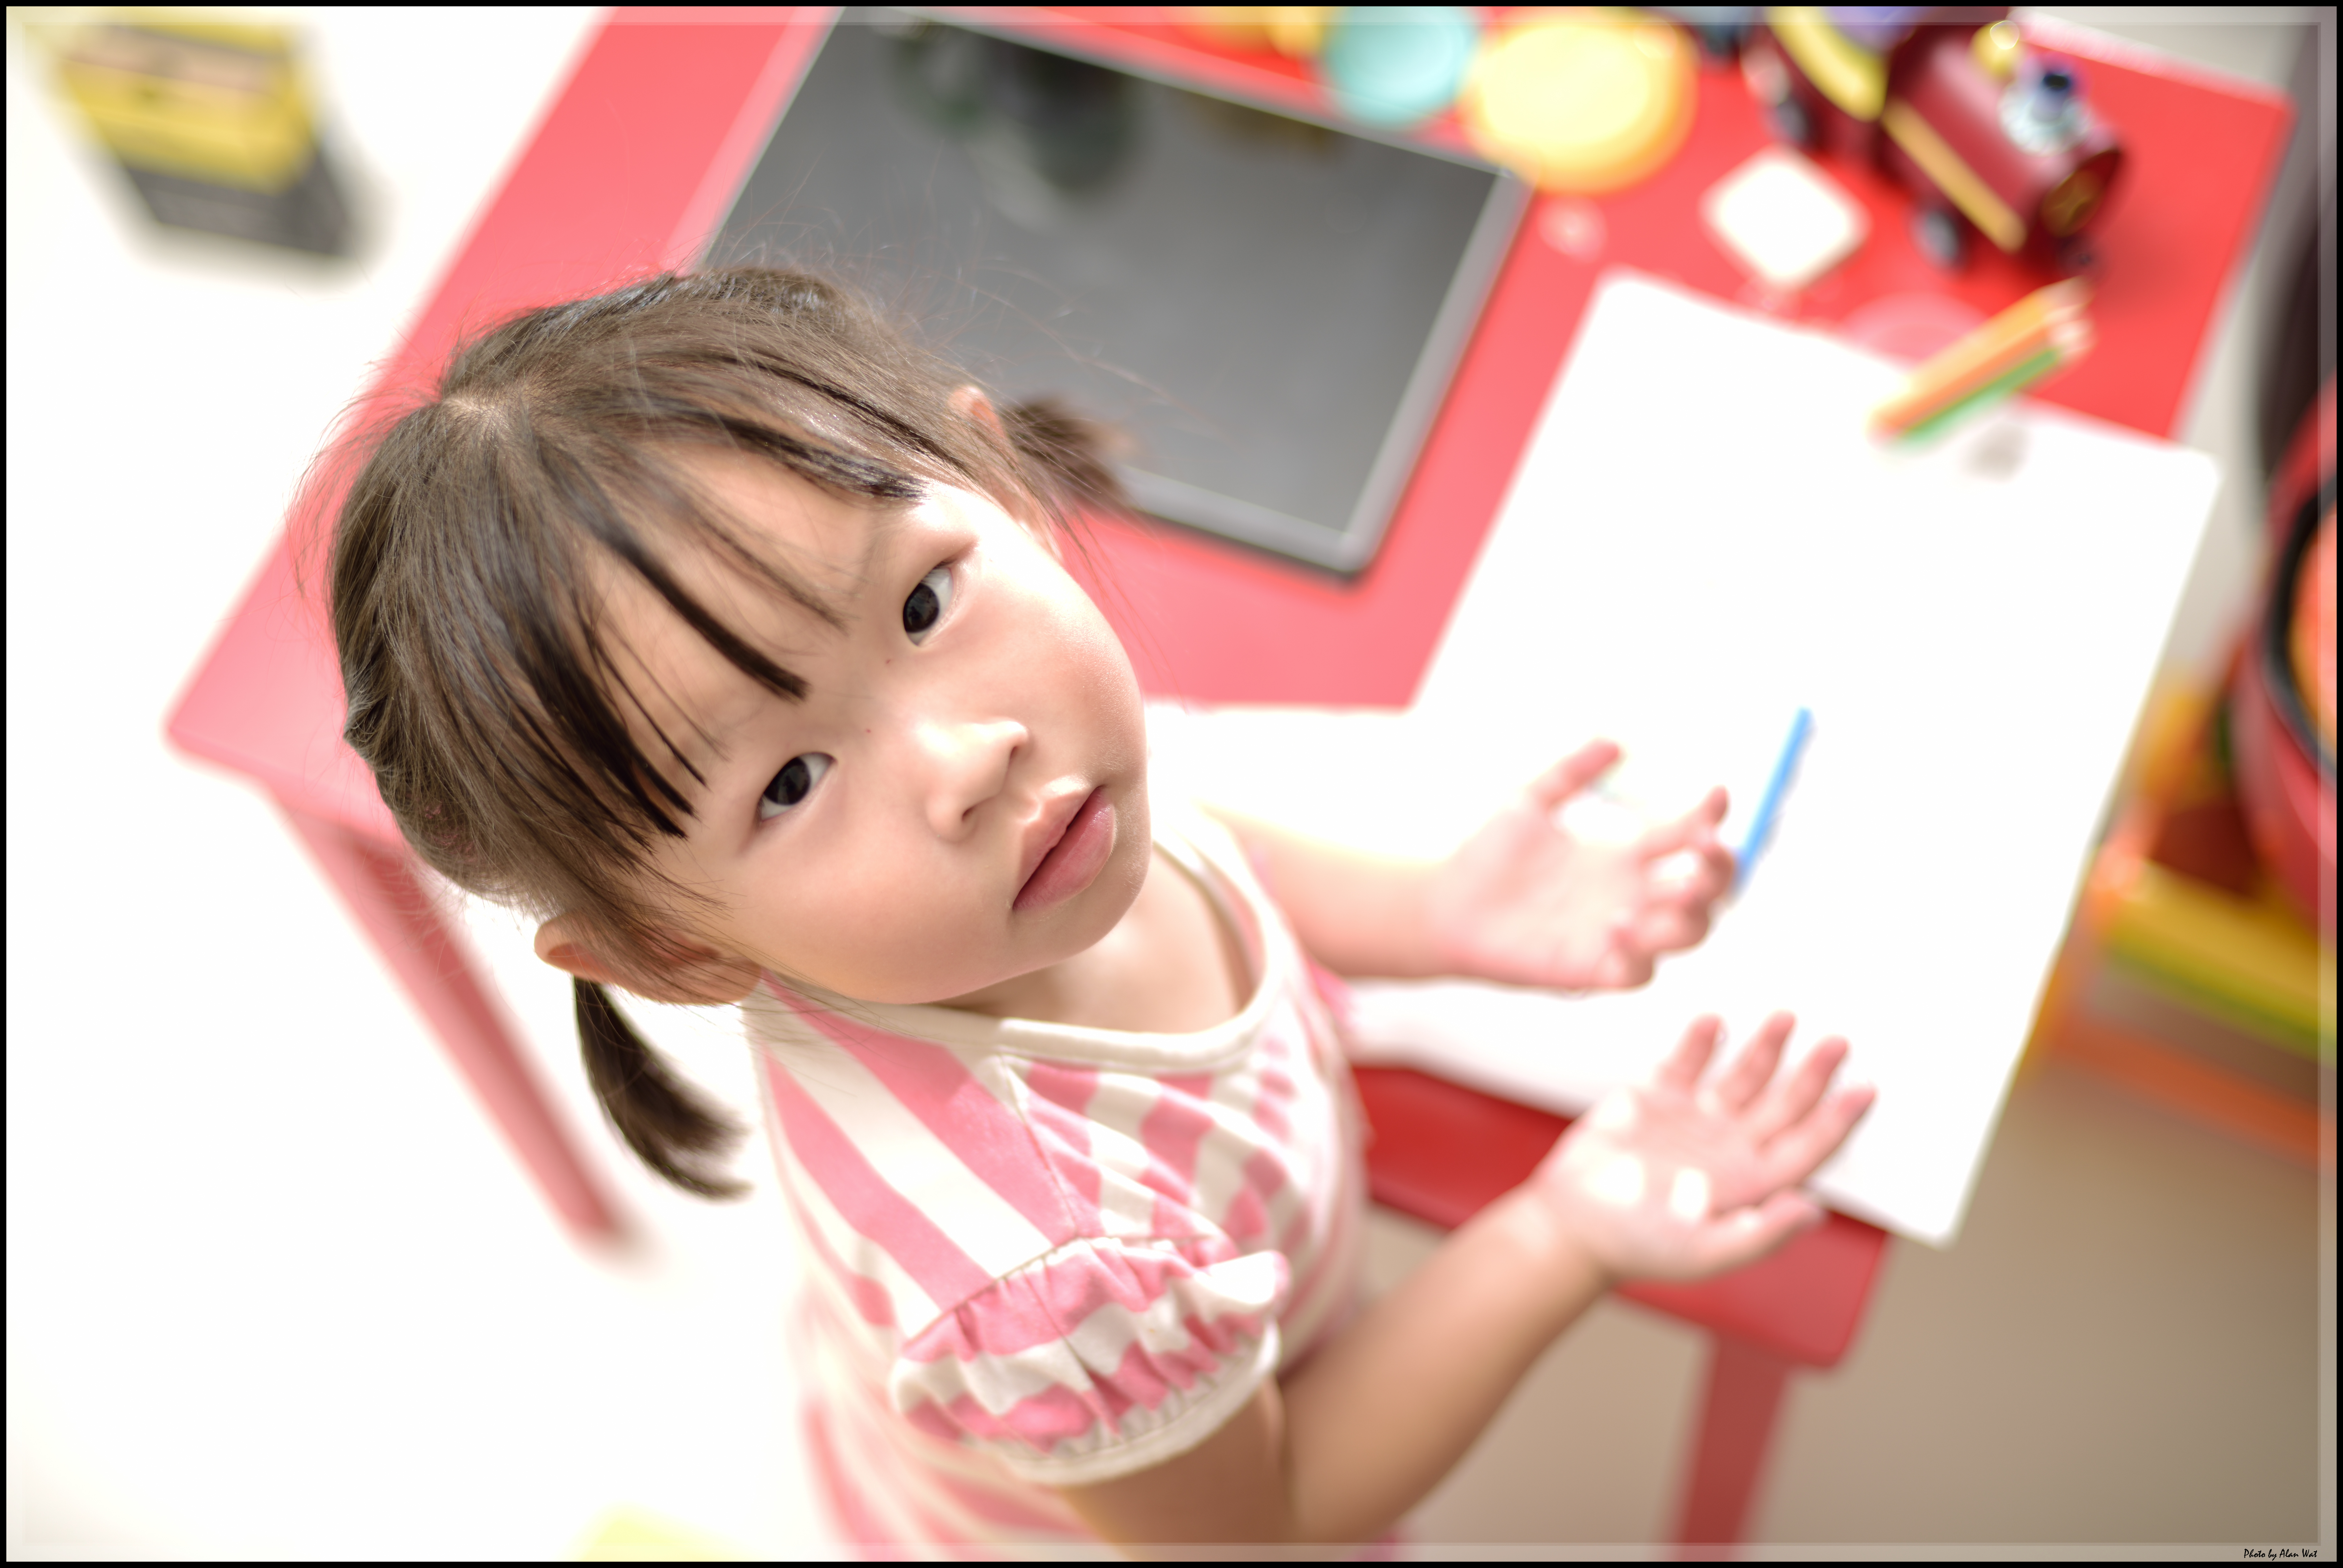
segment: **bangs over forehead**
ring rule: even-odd
[[[540,594],[528,611],[550,620],[542,638],[562,638],[574,654],[573,669],[590,678],[608,711],[595,715],[598,734],[612,723],[627,729],[639,752],[630,764],[646,790],[628,801],[641,828],[666,835],[681,831],[674,817],[694,815],[709,758],[720,759],[747,691],[758,689],[794,703],[809,694],[796,655],[809,638],[844,631],[854,618],[854,600],[887,537],[903,521],[911,503],[896,498],[821,493],[850,504],[824,509],[830,522],[816,542],[806,539],[786,521],[812,490],[795,471],[759,457],[710,461],[721,448],[669,447],[641,452],[641,483],[609,497],[614,513],[569,530],[566,577],[558,594]],[[681,629],[722,658],[715,668],[671,657],[668,632]],[[745,675],[752,688],[719,673]]]
[[[349,704],[346,737],[373,768],[386,800],[419,851],[463,887],[539,911],[598,910],[639,939],[656,924],[642,890],[656,835],[680,836],[692,807],[670,769],[697,783],[701,774],[620,668],[603,591],[613,566],[642,585],[732,666],[786,700],[802,699],[806,683],[713,612],[676,575],[674,551],[700,548],[747,582],[832,627],[843,624],[835,604],[713,497],[698,456],[737,453],[885,514],[909,507],[931,482],[967,485],[1027,510],[1034,498],[1008,451],[950,407],[959,377],[903,343],[845,295],[799,276],[746,269],[646,284],[508,322],[457,357],[433,399],[399,420],[374,449],[350,489],[334,540],[332,608]]]

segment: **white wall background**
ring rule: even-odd
[[[612,1507],[645,1508],[768,1553],[813,1545],[775,1326],[789,1263],[775,1210],[689,1204],[639,1180],[594,1123],[571,1053],[559,979],[525,960],[527,935],[491,920],[482,936],[578,1138],[643,1226],[635,1251],[601,1257],[574,1248],[295,841],[255,789],[166,750],[162,718],[268,548],[291,487],[328,423],[419,301],[568,65],[595,12],[578,6],[512,11],[337,11],[309,19],[321,102],[367,236],[357,261],[328,262],[152,226],[117,172],[73,136],[13,25],[8,57],[8,1524],[10,1553],[541,1556],[567,1552]],[[739,1052],[701,1034],[709,1082],[744,1089]]]

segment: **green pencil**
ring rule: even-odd
[[[2056,369],[2075,357],[2055,345],[2033,356],[2004,376],[1982,387],[1900,433],[1896,438],[1901,442],[1916,442],[1930,438],[1969,415],[2009,397]]]

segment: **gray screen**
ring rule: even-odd
[[[928,320],[944,350],[1010,400],[1050,393],[1131,438],[1123,477],[1148,512],[1340,570],[1363,566],[1389,516],[1520,210],[1523,187],[1494,169],[1172,86],[1016,41],[890,12],[850,10],[823,45],[711,248],[714,261],[799,261],[841,270],[887,302]]]

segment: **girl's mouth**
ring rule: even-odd
[[[1085,890],[1103,868],[1115,843],[1115,811],[1102,786],[1092,789],[1079,804],[1020,889],[1011,907],[1020,912],[1031,912],[1052,907]]]

